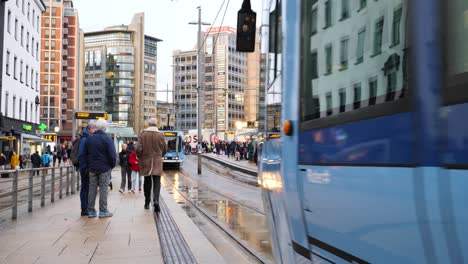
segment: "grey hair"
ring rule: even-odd
[[[108,122],[107,121],[103,119],[100,119],[96,121],[95,120],[94,124],[97,130],[106,131],[108,126]]]
[[[148,121],[148,125],[151,126],[156,126],[157,124],[157,119],[155,118],[150,118]]]
[[[86,128],[89,130],[89,129],[96,128],[95,122],[97,121],[94,120],[90,120],[88,123]]]

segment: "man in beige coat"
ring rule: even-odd
[[[156,126],[158,121],[154,118],[150,118],[148,122],[149,127],[141,132],[139,136],[136,151],[137,157],[139,158],[140,170],[140,175],[144,176],[144,181],[145,209],[149,209],[149,205],[151,200],[151,189],[153,189],[153,204],[155,213],[160,211],[159,203],[160,185],[161,187],[160,178],[162,174],[163,166],[163,157],[166,152],[166,144],[163,135]]]

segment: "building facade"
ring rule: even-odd
[[[2,50],[0,92],[0,134],[16,137],[16,141],[8,142],[1,140],[1,151],[5,152],[13,148],[17,153],[29,155],[25,153],[21,147],[23,138],[39,139],[31,134],[36,134],[40,121],[39,117],[40,91],[39,72],[40,74],[41,30],[41,19],[42,15],[46,10],[45,4],[40,0],[28,1],[20,0],[2,2],[2,12],[0,15],[3,27],[0,29],[3,33],[0,43],[2,41]]]
[[[171,129],[175,128],[174,104],[170,102],[164,101],[158,101],[157,104],[157,117],[158,125],[160,129],[171,128]]]
[[[72,136],[72,123],[74,111],[78,105],[77,90],[79,86],[79,28],[78,14],[71,0],[46,0],[47,11],[42,18],[41,65],[41,74],[40,78],[41,92],[41,122],[45,124],[50,131],[58,131],[59,142],[70,141]]]
[[[216,27],[203,34],[205,40],[203,48],[205,52],[202,68],[203,80],[201,89],[203,129],[213,129],[219,138],[225,138],[226,132],[235,130],[237,121],[246,122],[245,99],[248,86],[247,55],[236,51],[236,30],[231,27]],[[174,51],[173,56],[174,71],[173,76],[173,82],[175,94],[176,124],[176,128],[186,131],[197,128],[197,97],[198,93],[197,78],[197,65],[198,53],[196,49],[189,51]],[[257,109],[250,108],[255,116]],[[258,79],[254,87],[258,90]]]
[[[144,120],[156,116],[156,80],[157,44],[160,40],[156,38],[144,35],[144,13],[137,13],[130,24],[109,27],[101,31],[85,33],[85,75],[83,104],[85,110],[106,111],[111,117],[113,123],[123,126],[132,127],[136,132],[144,129]]]
[[[307,15],[311,19],[306,26],[304,52],[304,63],[308,73],[303,88],[303,94],[305,98],[310,98],[313,103],[302,108],[302,120],[308,120],[343,113],[348,111],[391,101],[404,97],[407,91],[409,81],[408,74],[408,63],[407,14],[406,1],[339,1],[322,0],[306,5]]]

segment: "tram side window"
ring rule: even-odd
[[[464,0],[451,0],[449,1],[443,1],[445,13],[444,21],[446,21],[446,29],[443,31],[445,43],[446,84],[446,98],[445,96],[446,103],[450,104],[468,102],[468,48],[468,1]]]
[[[340,14],[342,6],[329,4],[332,1],[322,1],[311,0],[303,2],[301,24],[302,59],[301,63],[300,112],[302,122],[344,114],[377,105],[394,102],[406,96],[409,82],[408,73],[408,63],[409,41],[407,37],[407,14],[408,0],[367,1],[365,4],[366,12],[361,12],[354,10],[343,20],[330,14]],[[326,27],[316,27],[317,17],[326,19]],[[359,15],[352,14],[352,12],[359,12]]]

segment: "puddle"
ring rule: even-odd
[[[243,241],[250,248],[269,262],[273,263],[274,261],[271,245],[269,232],[267,224],[267,220],[265,216],[217,194],[202,186],[198,186],[193,182],[188,180],[176,172],[164,175],[178,188],[178,190],[182,193],[207,214],[217,221],[221,225],[230,230],[235,236]],[[177,203],[182,204],[182,207],[191,218],[194,214],[190,206],[186,205],[185,200],[178,192],[170,192]]]

